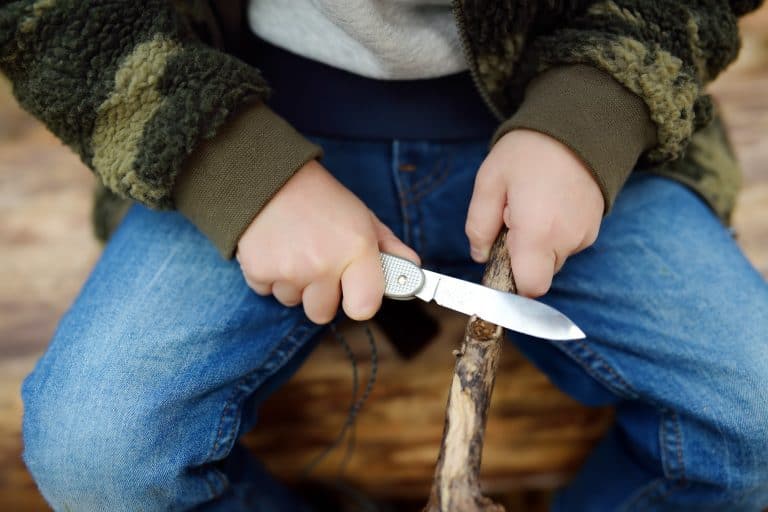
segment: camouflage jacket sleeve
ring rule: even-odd
[[[602,70],[643,100],[656,127],[657,142],[647,155],[651,161],[666,161],[679,157],[695,129],[708,123],[711,118],[711,100],[704,92],[705,85],[712,80],[736,58],[740,46],[737,17],[756,8],[761,2],[757,0],[695,0],[683,1],[661,0],[601,0],[590,2],[565,26],[539,36],[530,47],[532,59],[540,72],[552,67],[571,64],[583,64]]]
[[[109,190],[155,208],[175,208],[174,182],[194,150],[214,137],[230,118],[237,117],[268,125],[273,118],[260,103],[269,91],[258,71],[235,58],[201,42],[170,1],[26,0],[0,0],[0,70],[12,81],[14,93],[21,106],[41,120],[91,168]],[[230,227],[227,236],[217,239],[214,232],[207,233],[225,254],[231,255],[239,227]],[[198,173],[194,186],[187,186],[188,196],[206,187]],[[247,225],[260,204],[241,214],[238,223]],[[278,186],[298,168],[294,162],[273,185]],[[306,142],[301,160],[311,158],[317,151]],[[248,132],[256,137],[268,130],[262,127]],[[273,134],[265,138],[273,141],[282,137]],[[186,203],[197,204],[196,200],[185,197]]]
[[[608,209],[640,156],[648,163],[670,162],[681,157],[694,131],[710,122],[712,111],[711,101],[703,89],[737,56],[740,44],[737,17],[756,8],[761,1],[692,0],[688,1],[656,0],[601,0],[573,2],[558,21],[542,22],[543,28],[533,30],[521,56],[515,81],[525,84],[525,99],[517,112],[501,126],[496,138],[514,128],[531,128],[554,136],[581,156],[594,175],[603,192]]]

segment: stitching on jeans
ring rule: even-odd
[[[272,372],[281,366],[290,355],[298,348],[300,340],[296,333],[301,330],[310,331],[313,324],[305,320],[300,320],[271,350],[266,359],[268,361],[286,346],[291,347],[287,350],[283,350],[284,354],[279,363],[273,364],[267,364],[255,369],[244,376],[237,382],[232,393],[223,406],[219,421],[219,425],[214,443],[203,461],[198,467],[202,466],[211,462],[216,452],[224,445],[224,441],[234,440],[234,434],[224,437],[224,430],[229,410],[233,408],[237,400],[244,395],[248,395],[248,389],[253,386],[254,377],[259,376],[261,383]],[[215,489],[213,480],[218,476],[218,482],[222,488],[226,488],[226,482],[220,481],[223,475],[220,471],[215,474],[211,472],[205,472],[207,486],[210,493],[209,499],[214,497],[218,494]]]
[[[400,145],[398,140],[393,140],[391,147],[391,153],[392,165],[391,169],[392,177],[396,187],[398,196],[400,213],[402,217],[403,227],[403,241],[408,245],[412,243],[410,229],[410,221],[407,209],[407,199],[401,179],[401,174],[398,169],[400,160]],[[419,248],[413,248],[418,251]]]
[[[447,162],[441,159],[435,166],[435,169],[411,188],[409,192],[410,197],[407,205],[415,204],[422,199],[435,190],[444,183],[450,174],[451,163],[450,158]]]
[[[628,501],[622,510],[630,510],[630,507],[657,504],[674,492],[686,488],[688,484],[684,462],[682,440],[682,430],[678,414],[645,399],[648,404],[655,406],[662,414],[659,433],[660,447],[662,451],[662,467],[665,477],[651,483],[642,491]],[[639,399],[638,394],[627,381],[620,376],[599,354],[594,351],[582,340],[575,340],[567,343],[557,342],[556,345],[573,359],[591,375],[620,392],[631,393],[628,398]],[[673,472],[664,461],[669,459],[670,451],[668,444],[673,444],[673,454],[679,466]],[[600,369],[594,368],[588,361],[582,360],[582,355],[571,349],[575,345],[584,352],[585,359],[591,359],[601,365]],[[675,431],[672,435],[672,443],[667,442],[667,434],[666,421],[673,421]],[[607,371],[613,379],[607,378],[598,371],[601,369]],[[662,484],[666,485],[664,492],[658,492]],[[673,474],[679,472],[680,476]]]
[[[685,489],[688,485],[683,459],[682,446],[682,433],[679,418],[676,412],[661,408],[662,418],[659,429],[659,439],[662,452],[662,468],[666,476],[654,480],[638,493],[632,497],[622,506],[620,510],[649,510],[652,505],[659,505],[674,492]],[[669,448],[666,439],[668,434],[667,423],[668,419],[674,423],[674,429],[673,440],[675,456],[678,462],[681,477],[671,477],[672,472],[664,461],[668,459]],[[662,483],[666,489],[661,492]]]
[[[666,479],[672,482],[676,482],[682,485],[686,485],[687,479],[684,463],[682,441],[682,432],[679,417],[675,411],[665,408],[660,408],[662,418],[659,435],[662,454],[662,460],[666,462],[662,465]],[[670,467],[669,461],[673,460],[677,463],[675,467]]]
[[[659,503],[674,492],[684,489],[688,486],[688,482],[683,453],[682,429],[680,419],[676,411],[669,410],[650,400],[642,400],[658,409],[662,416],[659,429],[659,440],[661,449],[663,478],[651,483],[628,501],[622,510],[628,510],[632,507],[646,503],[650,505]],[[555,345],[568,355],[588,373],[601,382],[605,382],[611,389],[615,389],[623,394],[632,393],[628,398],[639,399],[639,395],[626,380],[621,377],[599,354],[594,351],[582,339],[565,343],[555,341]],[[670,468],[667,462],[671,455],[677,462],[677,468]],[[672,421],[674,430],[673,434],[667,431],[666,421]],[[666,488],[663,493],[658,491],[659,487],[666,482]],[[608,371],[611,379],[601,374],[600,370]],[[600,364],[602,368],[594,368],[592,362]],[[582,353],[578,353],[574,348],[579,348]],[[671,435],[671,443],[666,439]]]
[[[409,204],[416,204],[431,193],[437,189],[446,181],[450,174],[449,170],[445,169],[440,175],[436,176],[434,180],[430,184],[430,186],[425,189],[420,190],[412,193]]]
[[[412,191],[416,191],[424,188],[430,185],[436,175],[437,175],[444,171],[443,159],[441,157],[436,163],[430,171],[426,174],[413,183],[410,189]]]
[[[267,363],[253,370],[242,377],[237,381],[231,394],[225,402],[220,415],[219,424],[214,442],[201,465],[211,462],[215,454],[224,443],[225,439],[231,437],[223,435],[228,414],[240,397],[248,393],[248,388],[254,385],[250,382],[256,376],[264,378],[275,369],[280,367],[299,345],[299,340],[296,335],[297,331],[309,331],[313,324],[301,319],[272,349],[266,357],[264,361],[271,361],[273,357],[283,351],[283,355],[278,363]],[[288,346],[289,350],[282,350]]]
[[[633,397],[637,397],[637,393],[627,381],[603,358],[589,347],[583,340],[579,340],[579,344],[583,349],[591,354],[601,365],[613,378],[625,391],[631,393]]]
[[[620,395],[626,398],[637,399],[639,395],[630,384],[613,369],[610,364],[597,353],[590,348],[583,340],[571,340],[567,342],[552,342],[559,348],[568,355],[588,373],[611,389],[615,390]],[[590,359],[601,366],[597,369],[585,359]],[[575,345],[581,348],[583,354],[578,353],[571,348]],[[601,369],[607,372],[611,378],[601,373]]]
[[[272,349],[266,359],[267,363],[260,367],[253,370],[240,379],[235,386],[235,390],[228,401],[228,409],[236,409],[236,403],[241,397],[250,393],[253,389],[254,385],[264,381],[265,378],[282,366],[289,357],[293,354],[300,343],[299,335],[296,335],[297,331],[309,331],[312,325],[301,319],[298,324],[278,343]],[[214,444],[214,452],[225,444],[220,437]],[[224,418],[224,413],[222,413],[222,423]],[[233,437],[231,435],[223,438],[228,440],[227,437]],[[226,413],[227,406],[223,409]]]
[[[682,485],[687,483],[687,478],[684,461],[683,454],[683,444],[681,423],[679,419],[679,416],[676,411],[671,411],[674,421],[676,432],[677,455],[679,466],[680,475],[679,479]]]
[[[670,419],[674,422],[675,435],[674,440],[675,448],[675,452],[679,466],[680,477],[668,477],[668,485],[666,491],[658,494],[652,503],[660,504],[663,499],[667,498],[674,492],[687,488],[688,484],[683,457],[682,434],[681,423],[678,415],[676,411],[669,411]],[[662,449],[667,451],[666,442]]]
[[[669,451],[667,447],[667,418],[668,410],[662,407],[659,411],[661,417],[659,426],[658,437],[661,454],[662,470],[665,477],[673,472],[672,471],[669,466]]]
[[[651,482],[648,486],[633,497],[623,506],[621,510],[629,510],[633,507],[641,505],[645,502],[649,505],[659,502],[676,491],[686,488],[688,483],[684,463],[682,441],[682,431],[678,415],[675,411],[670,411],[649,401],[645,401],[658,408],[662,415],[660,423],[660,445],[662,452],[662,469],[666,476]],[[566,343],[556,342],[555,345],[567,354],[589,374],[601,381],[608,384],[609,388],[616,389],[623,394],[632,393],[628,398],[638,399],[638,394],[627,381],[620,376],[600,355],[595,352],[582,340],[573,340]],[[671,471],[663,461],[669,457],[670,449],[666,439],[667,435],[666,422],[669,416],[673,422],[675,431],[673,435],[673,454],[678,464],[675,472]],[[589,359],[601,365],[601,369],[594,368],[588,361],[581,358]],[[599,369],[609,372],[612,379],[607,378],[601,374]],[[573,350],[574,345],[581,349],[584,354],[580,354]],[[666,484],[667,488],[662,492],[657,491],[662,484]],[[679,471],[681,476],[672,476]]]

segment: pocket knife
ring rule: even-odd
[[[418,298],[426,302],[434,301],[441,306],[469,315],[475,315],[484,320],[508,329],[540,338],[555,340],[585,339],[585,334],[566,316],[552,307],[535,300],[423,269],[411,261],[381,252],[381,260],[385,281],[385,296],[392,299],[407,300]]]

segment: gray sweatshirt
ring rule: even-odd
[[[256,35],[272,44],[307,58],[370,78],[392,80],[432,78],[452,74],[467,69],[449,0],[250,0],[248,16],[250,27]]]

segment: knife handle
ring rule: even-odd
[[[415,294],[423,287],[425,281],[425,277],[420,267],[408,260],[399,257],[384,253],[380,253],[381,262],[385,284],[384,295],[389,298],[401,300],[408,300],[414,298]]]

